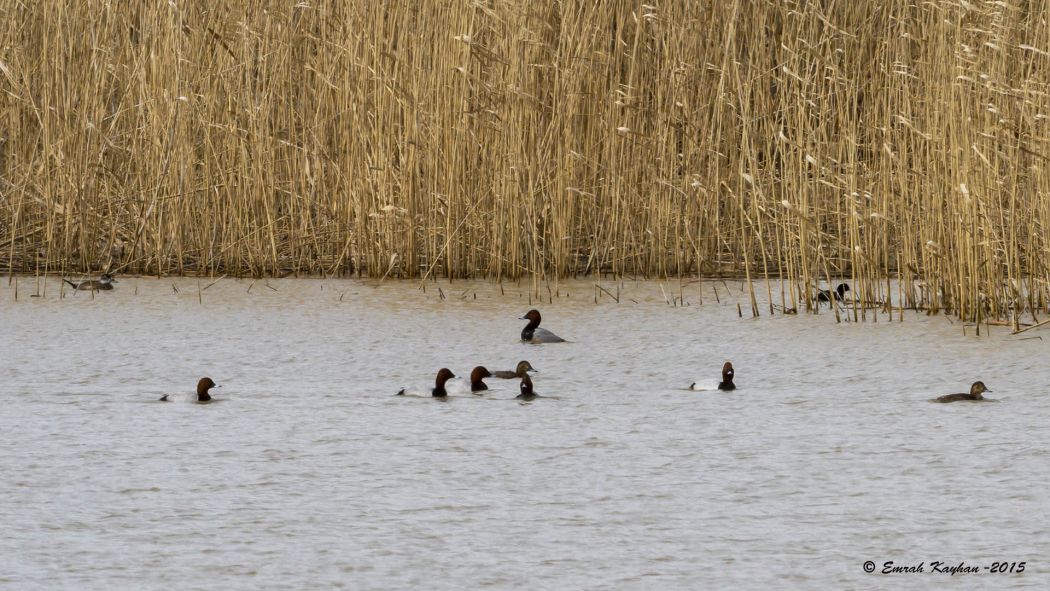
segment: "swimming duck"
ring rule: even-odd
[[[526,374],[522,379],[519,387],[520,389],[520,394],[515,398],[518,400],[531,401],[540,396],[534,393],[531,378]]]
[[[195,401],[200,403],[207,402],[212,400],[209,390],[214,387],[221,387],[208,377],[203,377],[198,382],[196,391],[197,397]],[[169,395],[165,394],[158,401],[170,401]]]
[[[959,393],[944,395],[931,400],[940,403],[948,403],[958,401],[981,401],[985,400],[982,394],[985,392],[990,392],[982,381],[976,381],[971,386],[969,393]]]
[[[566,342],[564,339],[545,329],[539,327],[541,320],[541,316],[538,310],[532,309],[519,319],[526,319],[530,321],[523,329],[521,333],[521,340],[525,342],[536,343],[547,343]]]
[[[446,382],[451,379],[457,377],[447,368],[441,368],[436,376],[435,382],[435,386],[431,391],[431,396],[437,398],[447,398],[447,392],[445,386]],[[401,396],[406,394],[406,389],[402,388],[396,395]]]
[[[472,371],[470,376],[471,386],[471,392],[476,393],[488,390],[488,386],[483,381],[484,378],[494,376],[484,366],[477,366]]]
[[[505,379],[522,378],[529,372],[539,372],[531,366],[530,362],[526,360],[522,360],[516,366],[515,370],[501,370],[492,373],[491,377]]]
[[[717,389],[727,391],[735,390],[735,386],[733,379],[735,372],[731,362],[728,361],[724,363],[722,370],[722,381],[717,385]],[[707,388],[702,387],[698,387],[698,382],[694,382],[689,389],[698,391],[707,390]]]
[[[819,303],[824,302],[839,301],[841,302],[846,300],[844,296],[846,292],[850,291],[849,285],[845,283],[840,283],[836,288],[834,292],[827,290],[818,290],[816,297],[816,301]]]
[[[85,280],[78,282],[74,282],[64,278],[62,279],[76,290],[89,290],[93,291],[104,290],[113,290],[113,284],[118,281],[109,274],[102,274],[98,280]]]

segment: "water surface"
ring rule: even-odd
[[[885,563],[1028,561],[1024,575],[954,575],[952,588],[1045,588],[1050,539],[1046,536],[1048,463],[1047,340],[1012,337],[1002,328],[981,334],[941,316],[906,313],[904,321],[837,322],[832,314],[750,317],[739,283],[672,284],[625,283],[618,304],[587,282],[568,282],[530,303],[527,285],[475,283],[369,283],[347,280],[220,281],[172,280],[125,277],[111,293],[62,293],[53,278],[41,293],[32,277],[0,287],[0,473],[0,587],[14,589],[90,589],[487,588],[596,589],[943,588],[948,575],[867,575],[863,562]],[[445,401],[391,396],[403,386],[427,393],[437,369],[446,366],[464,378],[475,364],[509,370],[521,358],[536,366],[535,391],[554,398],[519,405],[516,381],[490,380],[493,389],[481,399],[465,394]],[[516,339],[530,306],[544,311],[544,326],[573,342],[557,345],[525,346]],[[204,374],[221,384],[219,404],[154,403],[163,393],[189,393]],[[935,395],[964,390],[982,378],[1000,403],[936,405],[926,401]],[[733,360],[739,389],[732,393],[684,391],[693,380],[716,384],[723,361]]]

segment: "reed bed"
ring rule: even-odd
[[[0,0],[0,267],[11,273],[66,273],[108,270],[121,273],[266,275],[309,274],[428,278],[529,278],[536,286],[579,275],[785,279],[790,288],[773,295],[783,309],[814,309],[813,289],[850,278],[853,315],[888,305],[891,279],[903,286],[899,307],[944,311],[973,320],[1045,313],[1049,299],[1050,135],[1050,0],[838,2],[751,0],[662,2],[469,0],[148,2]]]

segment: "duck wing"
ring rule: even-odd
[[[566,342],[565,340],[548,330],[537,327],[534,331],[531,342],[536,343],[545,343]]]

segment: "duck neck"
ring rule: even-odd
[[[522,340],[528,341],[532,339],[534,334],[535,329],[539,327],[540,321],[538,320],[530,320],[528,324],[522,329],[521,336]]]

